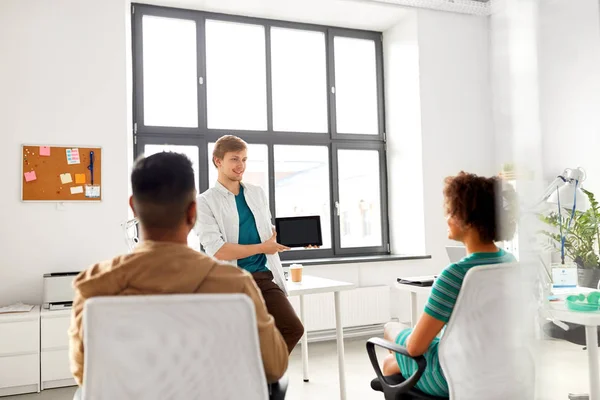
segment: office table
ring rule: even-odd
[[[585,326],[588,362],[590,389],[590,400],[600,400],[600,379],[599,356],[598,346],[597,327],[600,326],[600,312],[582,312],[572,311],[568,309],[564,301],[558,301],[554,302],[546,302],[547,311],[553,319],[578,324]],[[561,292],[558,297],[565,298],[569,294],[574,294],[590,292],[593,289],[583,288],[570,289],[569,293]]]
[[[404,284],[396,282],[395,284],[395,288],[401,291],[409,292],[410,294],[411,323],[411,327],[414,327],[416,324],[418,319],[417,300],[417,294],[424,294],[429,296],[432,288],[431,286],[426,286],[428,287],[414,285]]]
[[[289,296],[299,296],[300,304],[300,318],[303,324],[305,324],[304,296],[312,294],[325,293],[333,292],[334,296],[337,346],[339,375],[340,393],[340,400],[346,400],[345,369],[343,331],[341,316],[340,297],[340,291],[353,289],[356,287],[353,283],[338,281],[317,277],[304,275],[302,281],[298,283],[287,281],[286,285]],[[308,371],[308,344],[306,328],[302,340],[302,344],[301,348],[302,352],[303,378],[305,382],[309,382]]]

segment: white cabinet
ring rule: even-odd
[[[0,387],[7,389],[3,394],[10,394],[34,392],[38,392],[39,378],[39,370],[36,366],[39,362],[39,354],[24,354],[15,356],[4,356],[0,357]],[[31,386],[30,390],[24,387]]]
[[[41,352],[41,390],[46,389],[67,386],[71,386],[76,384],[70,371],[69,358],[69,346],[68,329],[70,324],[71,310],[51,310],[43,309],[41,313],[41,328],[40,332]]]
[[[39,306],[35,306],[29,313],[0,314],[0,396],[37,392],[40,392],[40,342],[39,338],[40,326],[40,311]]]
[[[68,350],[44,350],[41,355],[41,378],[43,386],[42,389],[47,389],[52,387],[67,386],[74,385],[75,383],[70,372],[69,355]]]

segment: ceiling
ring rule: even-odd
[[[409,9],[390,4],[362,1],[334,0],[138,0],[143,3],[174,7],[264,18],[350,28],[378,31],[383,31],[393,26],[405,16]]]

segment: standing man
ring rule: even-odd
[[[247,160],[247,143],[236,136],[226,135],[217,140],[212,156],[213,163],[218,171],[218,179],[215,186],[200,195],[197,202],[198,216],[196,228],[202,245],[207,254],[221,260],[229,262],[251,273],[263,297],[269,312],[275,319],[275,323],[286,342],[289,354],[305,332],[304,328],[287,298],[284,275],[278,253],[290,249],[277,243],[266,195],[260,187],[242,182]]]

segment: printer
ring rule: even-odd
[[[54,273],[44,274],[43,279],[43,308],[51,310],[58,310],[71,308],[74,296],[73,280],[80,272],[61,272],[59,273]]]

